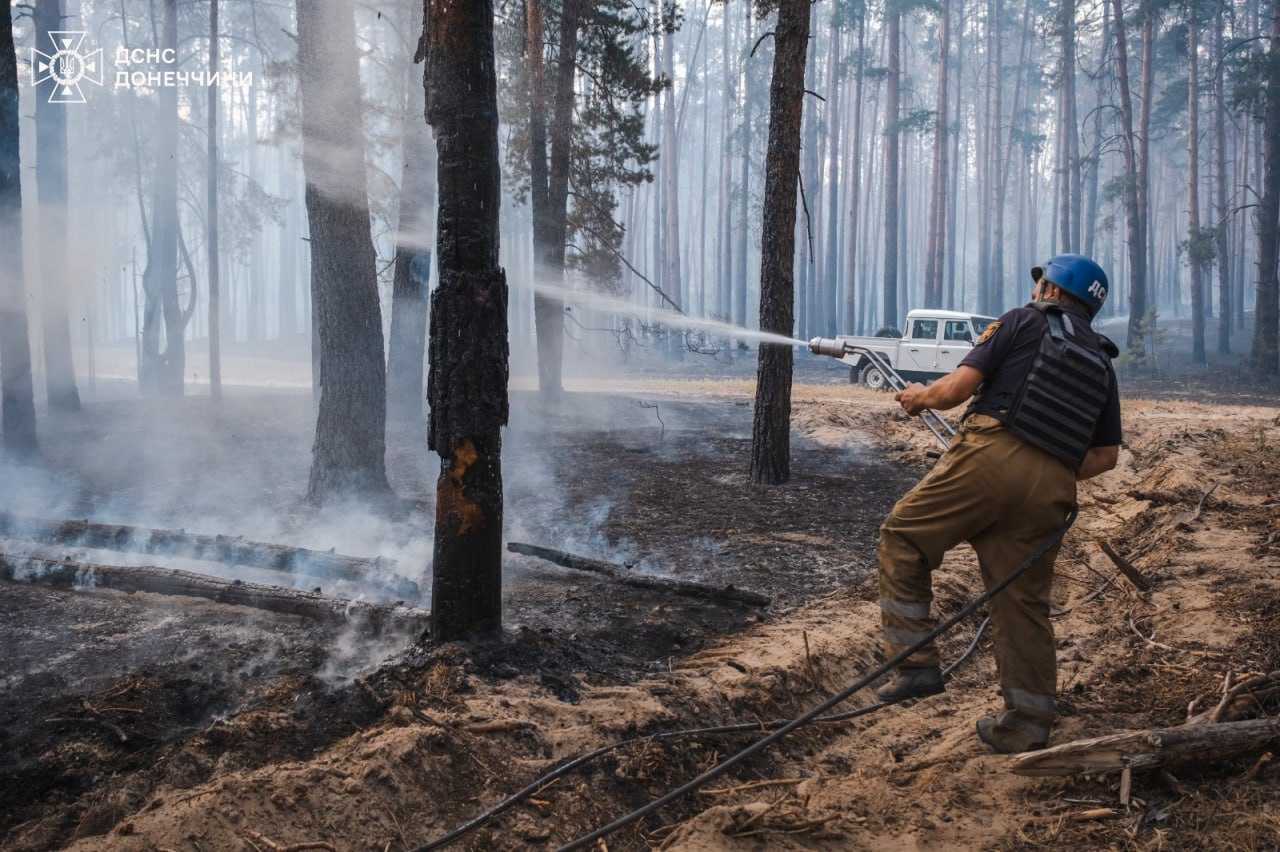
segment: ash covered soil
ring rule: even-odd
[[[19,849],[411,849],[449,832],[564,761],[622,739],[712,725],[790,719],[851,683],[879,660],[874,563],[875,529],[895,499],[925,471],[931,435],[896,412],[891,396],[828,382],[795,387],[791,484],[769,489],[747,484],[752,382],[642,379],[579,385],[554,412],[517,393],[504,449],[508,538],[629,566],[630,571],[756,591],[773,598],[769,608],[640,589],[512,553],[505,560],[504,640],[489,646],[441,645],[188,598],[0,582],[0,847]],[[1182,723],[1190,704],[1216,705],[1225,679],[1280,671],[1280,410],[1248,400],[1223,403],[1125,398],[1127,440],[1118,469],[1081,486],[1081,514],[1058,563],[1060,721],[1053,742]],[[1118,776],[1034,779],[1009,773],[1009,758],[989,754],[972,734],[974,721],[999,703],[987,638],[939,696],[841,724],[807,727],[703,789],[609,838],[609,848],[767,849],[934,848],[1271,848],[1280,843],[1280,792],[1265,753],[1135,775],[1124,805]],[[302,504],[314,418],[309,394],[244,390],[215,407],[206,399],[98,402],[76,416],[41,420],[46,470],[6,470],[0,511],[207,532],[397,560],[398,570],[427,589],[435,463],[414,429],[389,434],[388,469],[398,502],[313,511]],[[461,849],[546,849],[574,839],[672,789],[760,736],[742,733],[640,742],[583,764],[457,842]],[[935,578],[936,611],[952,613],[980,591],[973,554],[964,548],[950,555]],[[229,567],[44,546],[43,554],[99,562],[167,565],[239,577]],[[1144,593],[1117,575],[1097,541],[1106,540],[1155,583]],[[944,659],[958,658],[975,634],[969,622],[942,643]],[[5,553],[31,552],[31,543],[0,540]],[[353,597],[362,589],[324,582],[325,591]],[[1274,697],[1253,712],[1275,716]],[[862,692],[846,708],[869,704]]]

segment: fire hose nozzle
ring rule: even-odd
[[[846,353],[845,346],[842,341],[835,339],[816,337],[809,341],[809,348],[814,354],[825,355],[837,358],[842,358]]]

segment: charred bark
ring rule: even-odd
[[[722,587],[671,578],[632,573],[626,567],[549,548],[509,541],[507,551],[547,560],[563,567],[604,575],[625,585],[641,588],[669,591],[675,594],[710,599],[721,599],[766,608],[771,602],[770,598],[753,592],[738,589],[731,585]]]
[[[437,138],[439,198],[437,251],[441,283],[431,299],[428,445],[441,456],[435,527],[432,636],[445,641],[500,632],[503,500],[501,468],[501,429],[508,417],[507,285],[504,271],[498,266],[500,182],[492,0],[464,4],[428,0],[424,31],[426,108]]]
[[[367,196],[353,6],[350,0],[298,0],[299,79],[306,203],[310,233],[313,299],[320,347],[320,396],[307,500],[319,504],[345,495],[382,496],[390,494],[385,469],[386,376],[383,358],[383,337]]]
[[[423,610],[399,605],[384,605],[331,597],[316,591],[306,591],[220,578],[187,571],[151,566],[130,567],[26,557],[0,553],[0,580],[34,582],[88,590],[107,589],[129,593],[144,592],[195,597],[233,605],[246,606],[285,614],[305,616],[324,624],[357,624],[376,633],[389,629],[417,632],[426,627],[430,614]]]
[[[41,315],[45,364],[47,401],[50,411],[77,411],[81,407],[74,371],[68,314],[67,213],[68,190],[67,141],[67,121],[65,104],[51,101],[57,85],[51,76],[36,85],[35,121],[37,141],[36,175],[39,205],[39,226],[41,253]],[[34,9],[33,19],[38,48],[47,51],[52,43],[49,33],[62,30],[62,0],[37,0]]]
[[[1030,752],[1012,757],[1010,767],[1016,774],[1032,776],[1064,775],[1150,769],[1190,763],[1204,765],[1256,752],[1280,740],[1280,719],[1256,719],[1218,724],[1196,724],[1163,729],[1128,732],[1072,742],[1040,751]]]
[[[0,16],[0,426],[3,430],[3,450],[18,458],[38,455],[29,334],[23,272],[20,169],[18,69],[12,27],[12,16],[7,12]]]
[[[764,193],[760,319],[761,330],[791,337],[793,332],[795,233],[802,110],[810,21],[808,0],[784,0],[779,4],[770,99],[770,119]],[[793,353],[790,346],[763,343],[759,348],[750,478],[756,484],[782,484],[790,479],[790,426]]]

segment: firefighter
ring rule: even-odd
[[[958,368],[929,386],[912,383],[895,397],[910,416],[928,408],[948,410],[973,397],[953,446],[932,470],[897,503],[879,532],[879,582],[885,650],[890,656],[900,653],[933,630],[931,576],[947,550],[967,540],[974,548],[987,589],[1016,569],[1056,534],[1076,502],[1076,483],[1114,468],[1122,438],[1118,395],[1112,361],[1117,347],[1090,327],[1110,287],[1104,271],[1088,257],[1064,253],[1031,271],[1035,283],[1031,304],[1008,312],[987,327]],[[990,603],[996,657],[1004,703],[1003,711],[977,720],[978,737],[1000,753],[1013,753],[1045,747],[1054,720],[1056,673],[1054,636],[1049,616],[1056,545]],[[937,694],[944,690],[937,649],[932,643],[915,652],[877,694],[882,701],[893,702]]]

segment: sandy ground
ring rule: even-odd
[[[771,612],[721,619],[689,643],[667,637],[665,666],[572,667],[573,650],[589,662],[592,636],[518,630],[502,648],[416,645],[325,703],[304,699],[298,666],[276,665],[267,696],[176,736],[160,737],[150,763],[91,785],[64,803],[32,803],[28,821],[12,820],[3,841],[14,848],[141,849],[413,849],[485,811],[563,761],[620,740],[711,725],[790,719],[854,681],[878,661],[878,613],[866,546],[853,558],[833,525],[804,529],[801,520],[820,502],[857,506],[870,479],[839,473],[840,463],[872,454],[916,476],[934,439],[917,423],[900,416],[888,395],[829,384],[796,386],[793,431],[834,473],[805,470],[779,512],[737,516],[715,503],[659,548],[672,559],[700,528],[718,578],[750,569],[764,553],[829,566],[815,597],[784,590]],[[810,726],[656,815],[609,837],[607,847],[746,850],[980,848],[1262,849],[1280,846],[1280,788],[1266,748],[1226,761],[1207,761],[1134,775],[1123,802],[1119,775],[1037,779],[1011,773],[1011,758],[990,754],[973,735],[973,721],[999,705],[989,641],[984,640],[939,696],[837,725]],[[1053,742],[1182,724],[1189,710],[1214,706],[1226,680],[1280,670],[1280,411],[1276,407],[1125,399],[1126,445],[1117,469],[1081,486],[1081,515],[1062,552],[1056,589],[1061,705]],[[620,748],[563,776],[457,842],[470,849],[552,849],[642,805],[754,741],[760,734],[682,736]],[[628,384],[627,391],[678,412],[683,399],[739,412],[750,401],[750,381],[654,381]],[[934,579],[939,612],[954,612],[981,591],[971,550],[953,551]],[[622,521],[611,507],[598,526],[611,546],[630,536],[647,552],[654,547],[643,531],[671,491],[638,489],[639,511]],[[662,478],[698,464],[701,443],[645,456],[637,464]],[[1144,593],[1122,577],[1099,548],[1109,542],[1155,585]],[[966,622],[942,643],[944,660],[959,656],[975,632]],[[718,474],[725,493],[743,490],[744,474],[728,464]],[[613,463],[626,468],[628,434],[613,434]],[[633,625],[664,620],[663,603],[650,601]],[[278,739],[315,729],[307,748],[282,748]],[[543,593],[549,608],[577,594],[563,585]],[[1274,698],[1252,714],[1275,717]],[[840,709],[867,705],[864,691]],[[285,631],[277,646],[304,640]],[[92,745],[107,750],[105,727]]]

